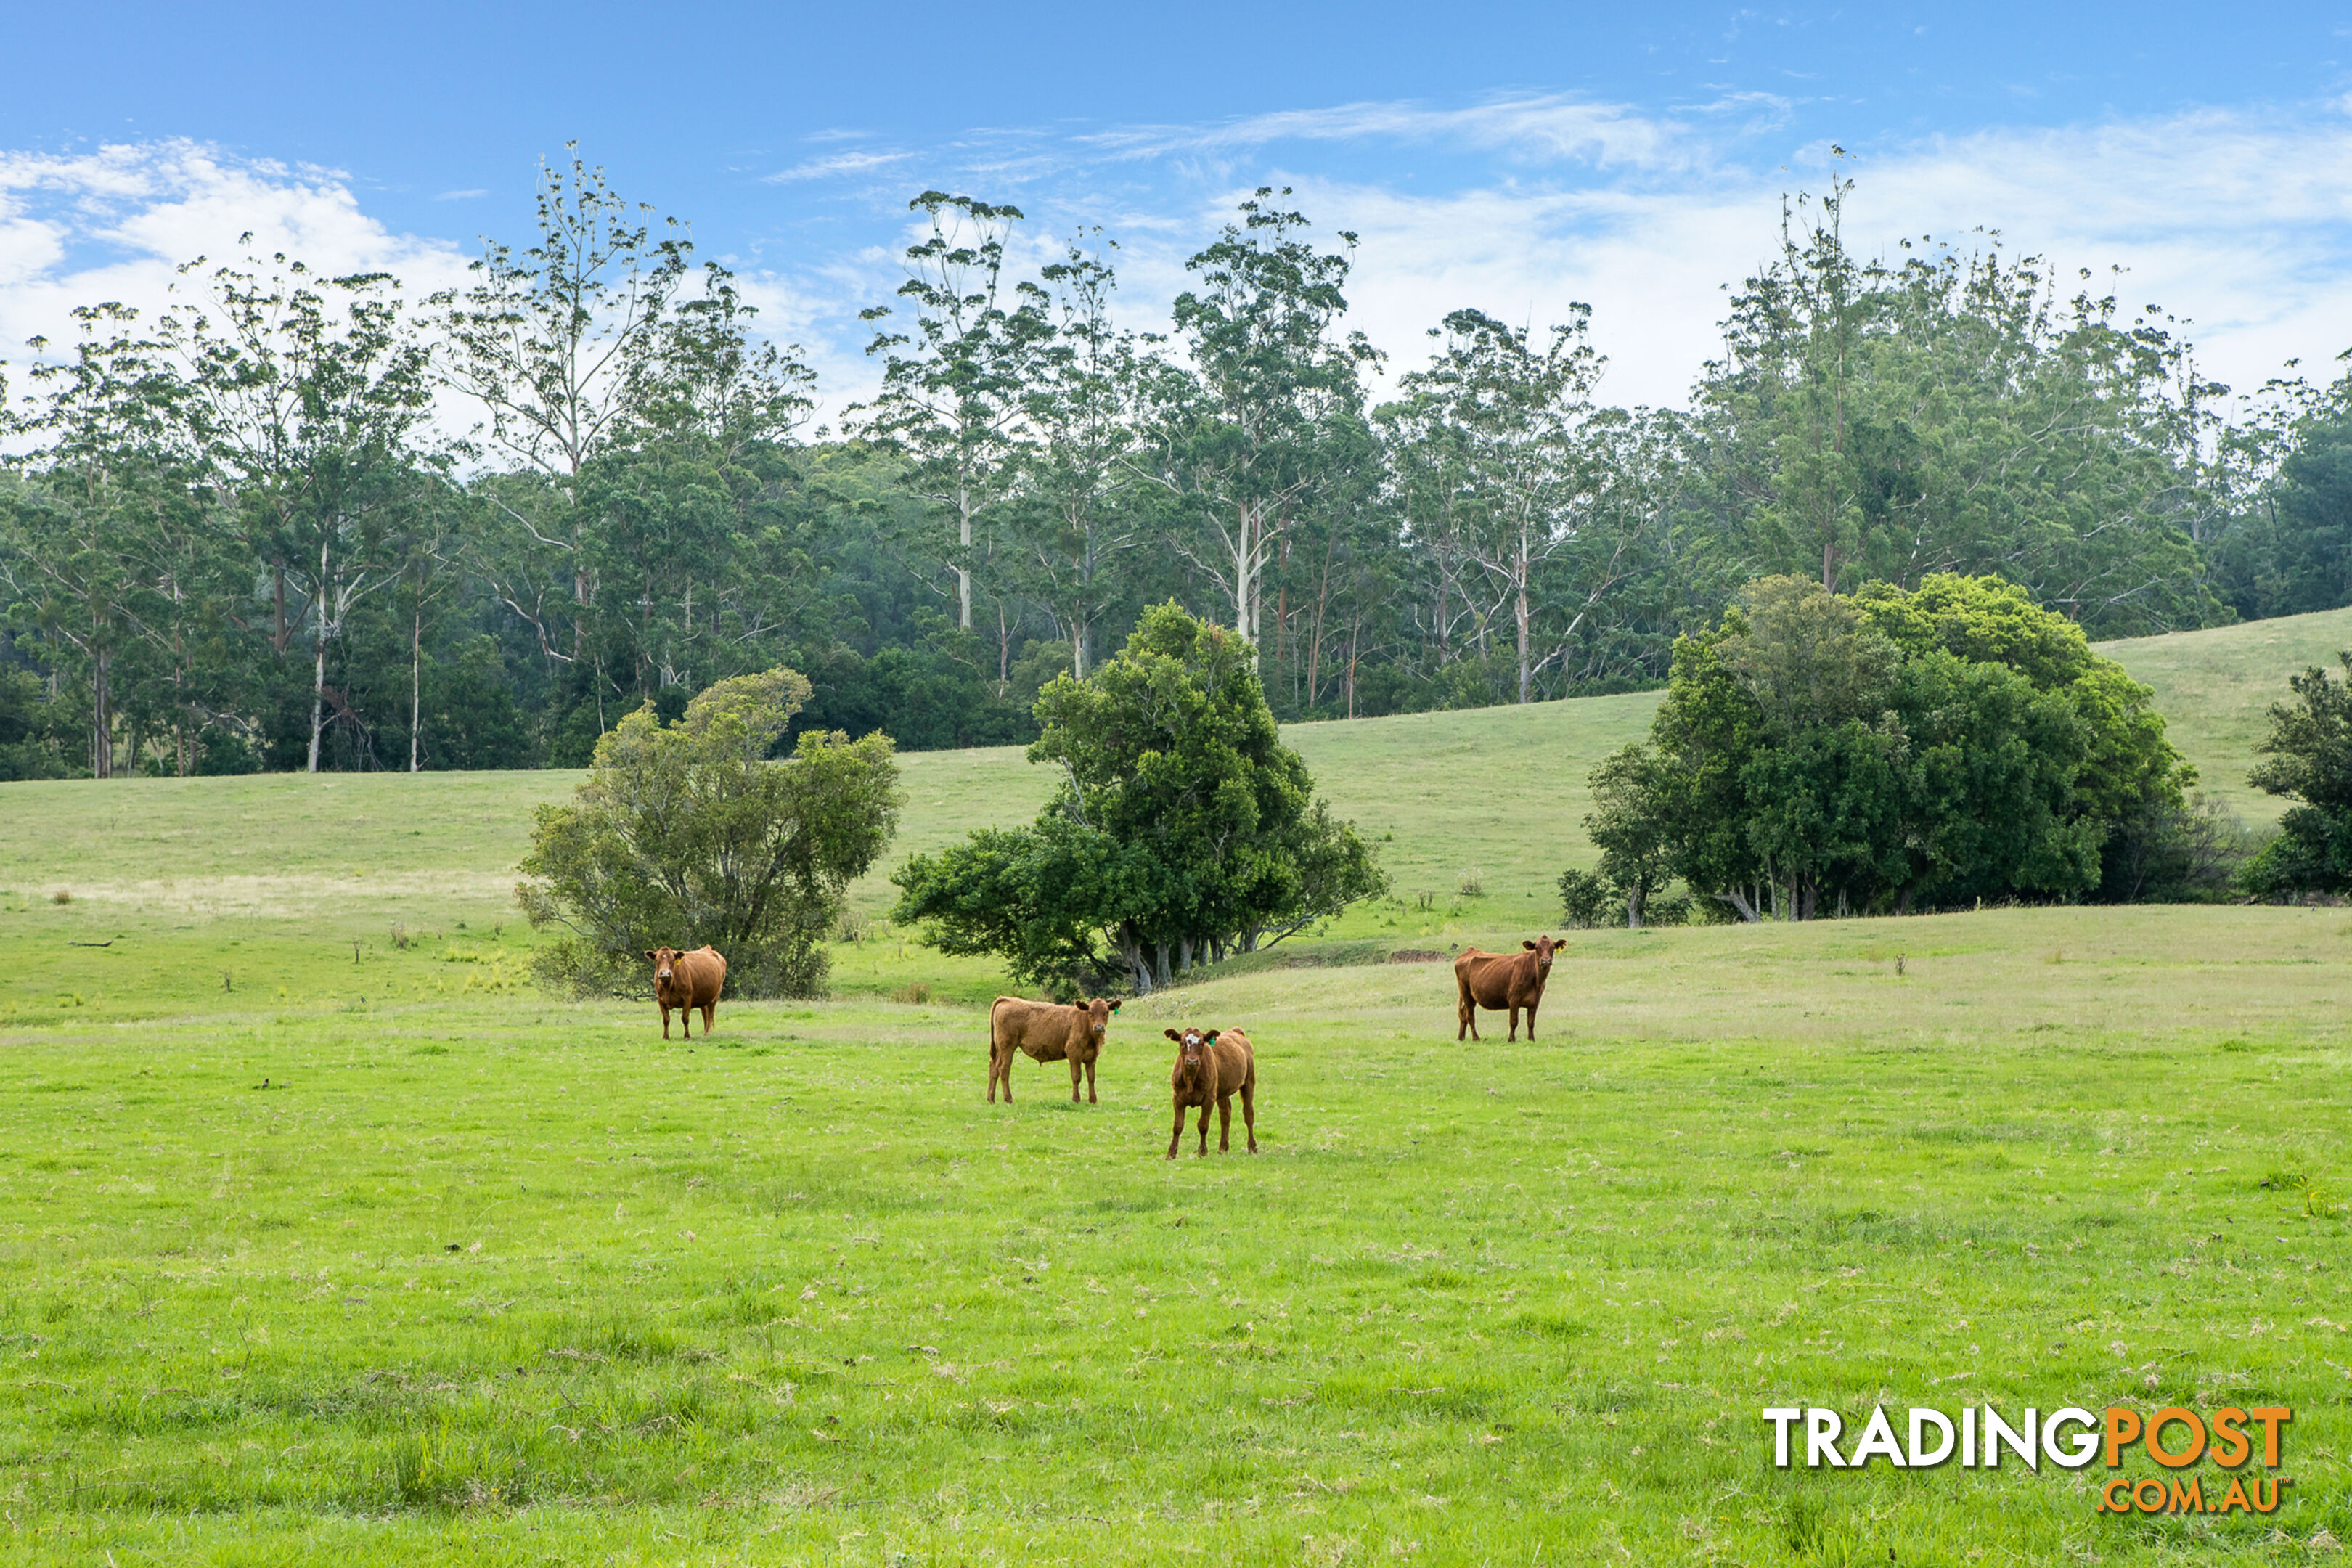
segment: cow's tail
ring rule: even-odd
[[[990,1018],[990,1031],[989,1052],[992,1062],[997,1058],[999,1044],[998,1019],[1001,1009],[1007,998],[1000,996],[992,1005]]]

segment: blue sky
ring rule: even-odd
[[[1676,401],[1713,344],[1722,292],[1764,254],[1780,193],[1823,184],[1830,142],[1853,154],[1855,234],[1868,245],[1991,227],[2071,267],[2124,265],[2126,297],[2180,311],[2224,378],[2252,385],[2290,354],[2326,361],[2352,342],[2352,14],[2330,7],[1270,5],[900,5],[641,7],[32,5],[18,3],[0,23],[0,344],[51,331],[71,302],[114,296],[152,305],[174,259],[223,250],[247,227],[322,265],[390,265],[420,289],[453,277],[482,236],[524,232],[536,163],[574,137],[625,192],[691,220],[700,247],[739,268],[776,331],[807,344],[836,408],[866,378],[855,311],[893,288],[908,195],[931,184],[1024,205],[1034,247],[1094,221],[1123,241],[1129,314],[1148,325],[1234,197],[1263,182],[1292,184],[1311,216],[1361,232],[1357,321],[1402,363],[1419,355],[1422,329],[1461,304],[1537,321],[1588,299],[1619,400]]]

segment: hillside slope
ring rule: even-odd
[[[510,920],[513,868],[527,844],[533,806],[569,795],[577,773],[335,775],[0,784],[0,888],[31,899],[62,887],[111,908],[184,918],[228,913],[380,926],[383,921]],[[1552,882],[1563,867],[1591,862],[1581,827],[1591,766],[1611,750],[1643,735],[1660,699],[1654,692],[1540,704],[1289,726],[1285,737],[1304,754],[1333,807],[1377,843],[1401,897],[1427,890],[1447,904],[1472,871],[1486,885],[1482,921],[1540,924],[1552,917]],[[2170,732],[2211,789],[2257,822],[2275,818],[2279,804],[2244,785],[2270,704],[2284,695],[2287,675],[2352,646],[2352,609],[2100,646],[2156,690]],[[1052,791],[1053,774],[1010,747],[902,756],[908,800],[898,841],[884,869],[856,888],[854,904],[869,917],[887,909],[893,895],[885,873],[910,853],[940,848],[976,826],[1028,821]]]
[[[2154,689],[2171,740],[2200,768],[2200,784],[2253,822],[2274,822],[2285,803],[2250,788],[2245,782],[2272,704],[2287,697],[2287,677],[2315,665],[2340,673],[2338,652],[2352,647],[2352,608],[2095,645]]]

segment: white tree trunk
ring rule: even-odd
[[[410,771],[414,773],[421,771],[419,729],[421,710],[421,608],[413,616],[412,644],[412,709]]]

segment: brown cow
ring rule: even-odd
[[[1464,952],[1454,963],[1458,991],[1458,1038],[1479,1039],[1475,1015],[1477,1007],[1510,1012],[1510,1039],[1516,1041],[1519,1009],[1525,1007],[1529,1041],[1534,1041],[1536,1016],[1558,945],[1547,935],[1523,942],[1524,952],[1490,955],[1474,948]]]
[[[1205,1156],[1209,1109],[1213,1102],[1220,1116],[1220,1152],[1228,1152],[1233,1095],[1238,1090],[1241,1097],[1249,1152],[1258,1153],[1254,1133],[1255,1075],[1253,1047],[1244,1032],[1234,1029],[1203,1031],[1194,1026],[1183,1030],[1167,1029],[1163,1033],[1181,1047],[1171,1075],[1174,1117],[1167,1159],[1176,1159],[1188,1108],[1199,1106],[1200,1156]]]
[[[723,956],[709,945],[687,952],[667,946],[646,951],[645,956],[653,963],[655,996],[661,1012],[665,1040],[669,1038],[669,1015],[673,1006],[680,1010],[686,1037],[690,1040],[692,1011],[700,1007],[705,1020],[705,1038],[712,1028],[716,1005],[725,984],[727,963]]]
[[[1066,1059],[1070,1068],[1073,1103],[1076,1102],[1082,1071],[1088,1102],[1095,1102],[1095,1065],[1105,1039],[1108,1018],[1118,1010],[1119,1003],[1097,997],[1081,1004],[1036,1003],[1012,996],[999,996],[991,1008],[989,1100],[993,1103],[1001,1079],[1007,1104],[1013,1100],[1011,1071],[1016,1051],[1024,1053],[1041,1063]]]

